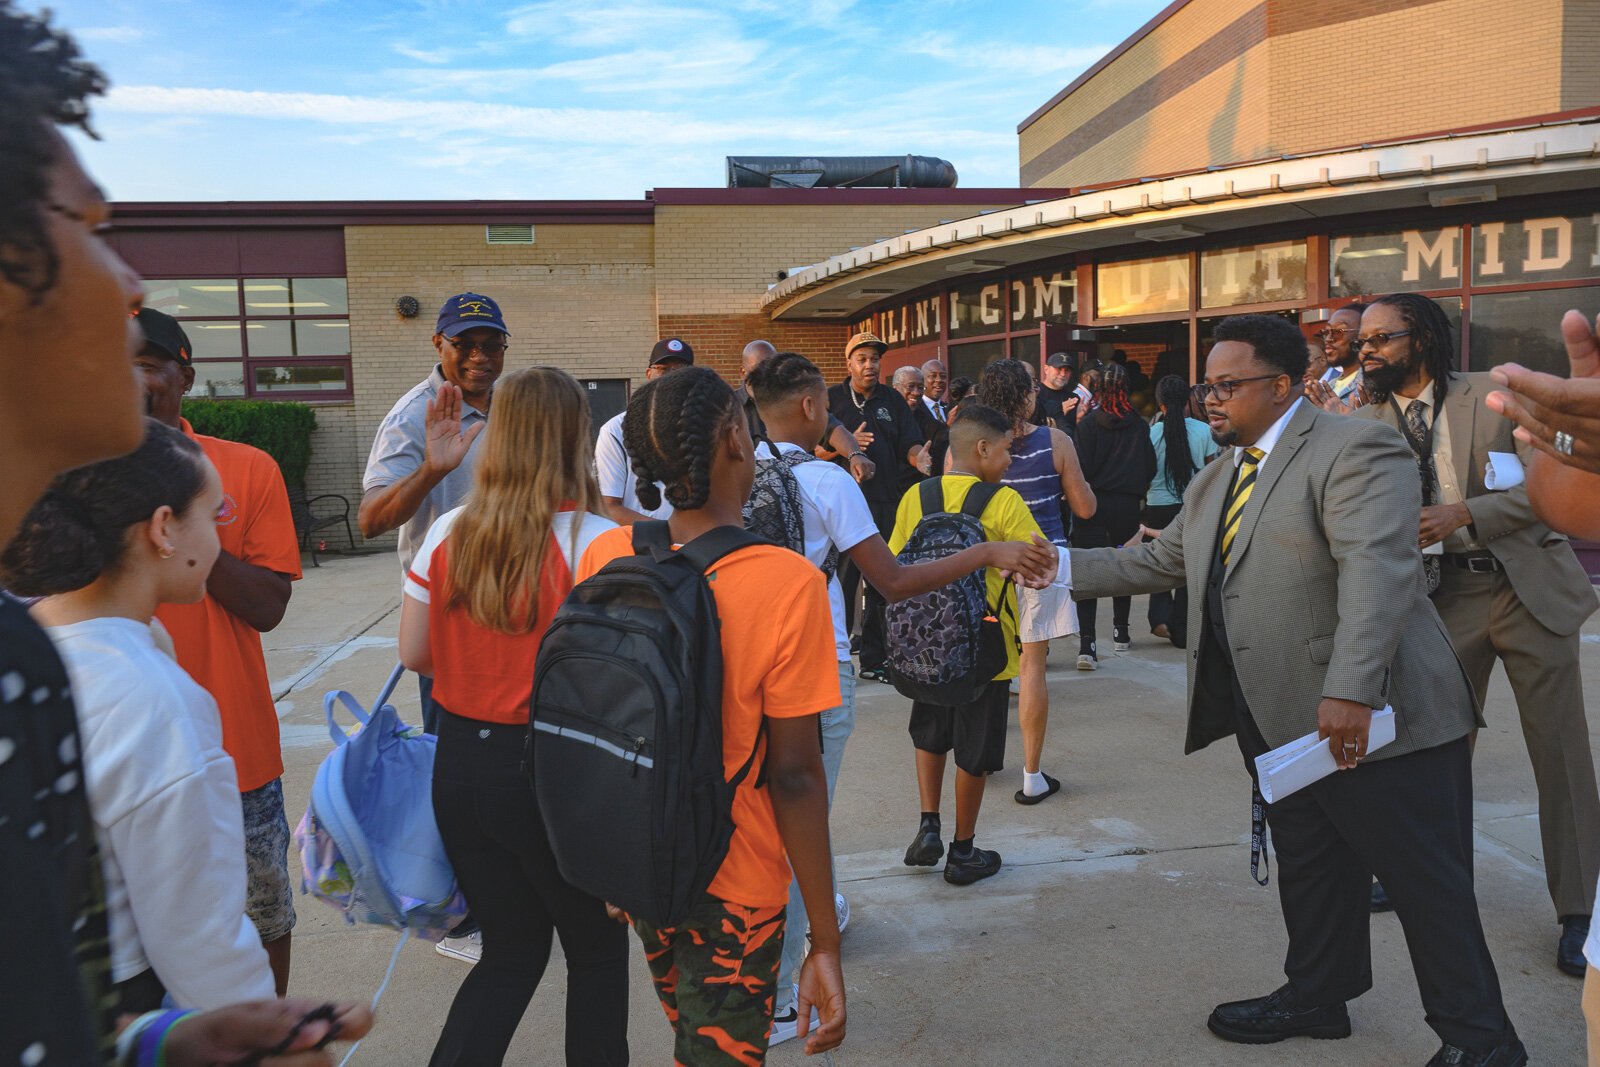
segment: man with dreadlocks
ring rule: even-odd
[[[1524,485],[1501,493],[1485,489],[1484,474],[1490,452],[1520,452],[1527,463],[1532,451],[1514,440],[1510,423],[1485,408],[1483,400],[1496,385],[1487,374],[1457,373],[1450,324],[1435,301],[1412,293],[1381,297],[1362,314],[1359,341],[1363,372],[1376,400],[1356,415],[1388,422],[1403,432],[1417,457],[1423,496],[1418,542],[1422,550],[1442,545],[1442,553],[1426,556],[1433,600],[1483,707],[1494,662],[1502,661],[1517,701],[1538,790],[1542,841],[1549,889],[1561,927],[1556,966],[1582,978],[1593,891],[1600,874],[1600,805],[1585,716],[1579,661],[1579,627],[1597,609],[1596,597],[1568,541],[1535,517]]]

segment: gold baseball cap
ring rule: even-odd
[[[880,337],[870,332],[861,332],[852,336],[847,343],[845,349],[845,355],[847,359],[857,348],[870,345],[879,349],[880,353],[887,351],[888,345]]]

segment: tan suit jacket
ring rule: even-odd
[[[1533,514],[1525,484],[1508,491],[1490,491],[1483,484],[1489,451],[1518,453],[1526,467],[1533,451],[1512,437],[1513,423],[1484,407],[1484,398],[1496,385],[1487,373],[1452,374],[1441,415],[1448,422],[1455,479],[1465,494],[1475,537],[1501,563],[1517,595],[1539,623],[1560,636],[1573,635],[1600,604],[1588,578],[1565,536],[1555,533]],[[1394,409],[1387,402],[1360,408],[1356,415],[1400,428]],[[1402,412],[1407,401],[1395,398]]]
[[[1244,510],[1221,591],[1225,628],[1240,685],[1262,736],[1274,748],[1316,729],[1318,705],[1325,696],[1396,708],[1397,740],[1372,756],[1387,758],[1445,743],[1467,734],[1478,719],[1472,690],[1426,591],[1417,539],[1421,491],[1413,455],[1397,430],[1374,422],[1330,415],[1303,401],[1261,467]],[[1189,718],[1186,752],[1236,732],[1231,686],[1222,656],[1202,655],[1208,579],[1235,465],[1227,452],[1194,476],[1179,514],[1157,540],[1138,547],[1071,551],[1074,597],[1084,599],[1161,591],[1188,584]]]

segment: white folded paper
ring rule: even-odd
[[[1484,477],[1485,487],[1492,491],[1504,491],[1509,490],[1523,483],[1525,475],[1524,469],[1517,455],[1513,453],[1496,452],[1490,451]]]
[[[1281,799],[1339,770],[1327,741],[1314,731],[1302,737],[1259,756],[1255,759],[1261,794],[1269,804]],[[1367,750],[1369,754],[1390,743],[1396,738],[1393,708],[1386,706],[1372,714]]]

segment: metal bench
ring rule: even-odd
[[[299,539],[299,545],[302,552],[310,550],[312,567],[320,567],[317,557],[319,549],[325,550],[325,540],[317,537],[320,532],[340,525],[344,527],[350,549],[354,549],[353,533],[349,519],[350,504],[346,497],[336,494],[324,494],[309,498],[304,488],[290,486],[288,490],[293,520]],[[323,503],[320,515],[316,507]]]

